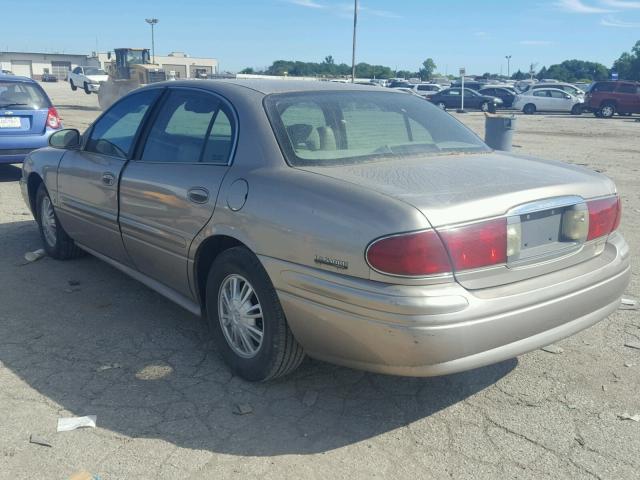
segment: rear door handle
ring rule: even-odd
[[[203,204],[208,202],[209,197],[209,193],[206,189],[199,187],[195,187],[188,190],[188,198],[191,202],[199,204]]]
[[[115,182],[115,176],[113,173],[109,172],[105,172],[102,176],[102,181],[105,185],[112,186]]]

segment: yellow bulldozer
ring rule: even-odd
[[[105,69],[109,77],[107,81],[101,82],[98,92],[99,107],[104,110],[110,106],[117,100],[129,92],[141,86],[166,80],[166,73],[156,64],[151,63],[149,49],[139,48],[115,48],[115,60],[105,65]],[[111,52],[108,52],[108,59],[111,60]]]

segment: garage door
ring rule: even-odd
[[[19,76],[23,76],[31,78],[32,74],[32,61],[12,60],[11,63],[11,70],[15,75]]]
[[[173,71],[175,72],[176,78],[183,78],[181,79],[187,78],[187,71],[185,65],[169,64],[163,64],[162,67],[169,79],[170,72]]]
[[[71,69],[71,63],[62,61],[52,61],[52,69],[51,73],[56,76],[58,80],[63,81],[67,80],[68,71]]]

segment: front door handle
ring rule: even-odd
[[[188,198],[191,202],[199,204],[203,204],[208,202],[209,197],[209,193],[206,189],[199,187],[195,187],[188,190]]]
[[[110,186],[114,185],[115,181],[115,176],[113,173],[109,172],[105,172],[102,176],[102,180],[103,184]]]

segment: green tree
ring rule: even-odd
[[[419,76],[424,80],[430,80],[436,70],[437,66],[432,58],[428,58],[422,63],[422,67],[419,71]]]
[[[566,60],[559,64],[554,64],[547,68],[543,67],[538,73],[536,77],[539,79],[548,78],[552,78],[561,81],[573,83],[582,80],[598,81],[607,79],[609,75],[609,71],[606,66],[596,62],[585,61],[573,59],[574,60]]]
[[[516,80],[523,80],[528,78],[528,76],[520,70],[519,69],[514,73],[512,74],[511,79]]]
[[[613,69],[617,72],[620,79],[640,81],[640,40],[638,40],[630,52],[625,52],[613,63]]]
[[[253,68],[249,67],[247,67],[239,72],[239,73],[244,74],[254,74],[255,72]]]

